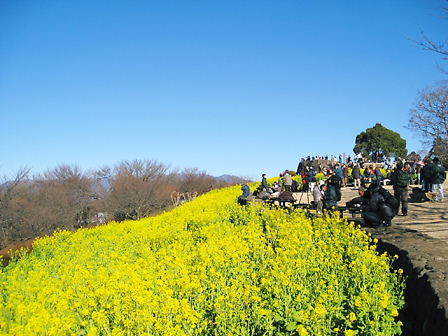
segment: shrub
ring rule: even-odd
[[[288,212],[256,205],[241,207],[236,204],[239,186],[208,193],[165,214],[136,221],[128,221],[72,232],[63,231],[37,241],[33,252],[12,263],[0,272],[0,335],[58,335],[62,334],[91,335],[341,335],[394,335],[400,333],[400,323],[396,317],[403,304],[402,280],[399,274],[390,271],[390,259],[386,254],[378,255],[371,238],[352,224],[331,216],[311,220],[301,211]]]

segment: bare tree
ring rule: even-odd
[[[415,105],[410,111],[410,119],[407,127],[414,131],[423,138],[423,143],[430,145],[432,145],[437,138],[448,138],[448,86],[444,85],[433,89],[428,89],[420,93],[418,100]]]
[[[82,172],[78,166],[61,165],[52,170],[49,170],[43,174],[39,175],[34,178],[34,185],[30,196],[30,200],[33,204],[37,213],[41,212],[45,213],[47,220],[39,229],[53,231],[58,228],[70,229],[88,226],[90,213],[92,209],[95,198],[95,194],[92,189],[93,181],[92,177]],[[34,220],[40,222],[36,216],[32,216]]]
[[[95,172],[85,173],[78,166],[61,165],[55,168],[29,178],[29,169],[21,169],[14,178],[0,181],[0,250],[4,247],[40,236],[50,234],[59,229],[75,230],[77,228],[105,223],[109,219],[123,220],[128,219],[139,219],[191,200],[198,195],[215,188],[242,182],[239,178],[222,180],[215,178],[196,168],[188,168],[181,171],[169,171],[169,166],[152,160],[122,161],[112,168],[104,166]]]
[[[110,192],[101,201],[100,209],[110,214],[113,214],[115,220],[133,219],[138,219],[149,215],[165,207],[170,204],[170,194],[173,189],[166,189],[168,166],[151,160],[135,160],[133,161],[124,161],[115,166],[114,171],[114,175],[110,178],[111,188]]]
[[[422,31],[421,33],[422,39],[416,42],[418,46],[424,50],[434,52],[442,56],[443,61],[448,61],[448,40],[441,42],[437,42],[431,39]],[[442,19],[448,19],[448,7],[442,7],[441,9],[443,13]],[[447,74],[448,72],[443,66],[438,66],[443,73]]]
[[[15,174],[14,178],[10,179],[4,177],[0,186],[0,248],[6,246],[11,241],[15,239],[14,228],[17,222],[20,222],[21,214],[23,213],[23,209],[19,207],[20,201],[21,189],[22,185],[26,183],[30,170],[29,168],[22,168]]]
[[[201,194],[209,191],[216,187],[217,182],[215,178],[209,175],[208,175],[206,171],[202,171],[197,168],[185,168],[180,174],[179,191],[184,192],[197,192]]]
[[[412,130],[421,137],[424,144],[431,148],[433,153],[441,157],[445,157],[447,154],[445,150],[448,140],[448,85],[441,85],[421,92],[415,105],[410,111],[410,118],[407,127]]]

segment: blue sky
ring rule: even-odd
[[[437,68],[440,56],[417,48],[413,40],[419,40],[421,30],[436,41],[445,41],[448,20],[443,20],[440,7],[448,4],[443,0],[311,1],[123,1],[0,0],[0,176],[10,176],[21,167],[30,167],[35,174],[65,163],[76,165],[85,170],[114,165],[122,160],[153,159],[178,168],[197,167],[213,175],[232,174],[256,179],[263,173],[273,176],[285,169],[295,169],[300,158],[307,155],[338,155],[344,152],[352,155],[356,135],[379,122],[402,135],[407,141],[409,151],[422,149],[419,139],[406,129],[409,113],[419,91],[447,78]]]

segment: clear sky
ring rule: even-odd
[[[440,56],[417,48],[413,40],[421,39],[421,30],[436,41],[446,41],[448,20],[443,20],[440,7],[448,4],[442,0],[346,0],[219,1],[81,0],[0,0],[0,176],[10,176],[21,167],[30,167],[35,174],[62,164],[74,164],[85,170],[114,165],[122,160],[151,159],[179,168],[196,167],[213,175],[232,174],[256,179],[263,173],[273,176],[285,169],[295,169],[300,158],[307,155],[338,155],[344,152],[352,155],[356,135],[379,122],[402,135],[407,141],[409,151],[422,149],[419,139],[406,129],[409,113],[419,91],[446,78],[437,68]]]

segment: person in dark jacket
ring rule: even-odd
[[[394,212],[399,213],[400,203],[401,205],[401,211],[403,216],[407,216],[408,212],[408,197],[409,199],[408,187],[410,183],[411,177],[410,172],[406,169],[401,161],[398,161],[396,166],[394,170],[391,175],[391,184],[393,185],[394,195],[398,202],[398,205]]]
[[[269,185],[267,181],[266,174],[262,174],[262,181],[261,183],[262,189],[268,193],[272,193],[271,192]]]
[[[305,160],[306,159],[302,158],[299,163],[298,166],[296,173],[298,175],[302,174],[305,169],[306,165],[305,167]]]
[[[366,226],[377,227],[386,227],[391,225],[391,222],[394,216],[394,211],[387,201],[387,197],[393,197],[386,190],[376,183],[372,183],[367,189],[361,187],[357,190],[360,196],[346,203],[348,207],[353,207],[357,204],[360,204],[362,217]]]
[[[330,190],[331,188],[332,190],[336,195],[336,200],[339,201],[341,200],[341,189],[343,182],[342,183],[342,178],[334,171],[330,169],[329,173],[330,175],[327,180],[327,184]]]
[[[309,189],[312,193],[314,191],[314,187],[316,182],[316,172],[313,167],[310,167],[309,171],[308,172],[307,180],[308,180]]]
[[[336,188],[334,185],[327,184],[322,187],[322,190],[324,194],[323,205],[324,209],[328,210],[332,210],[337,207],[338,199]]]
[[[341,192],[342,180],[334,171],[330,169],[330,175],[327,181],[326,186],[324,189],[324,205],[325,209],[332,209],[338,206],[337,202],[341,200]]]
[[[246,205],[248,201],[248,197],[249,197],[251,193],[250,188],[247,184],[244,184],[241,188],[241,189],[243,192],[243,194],[238,197],[238,203],[241,205]]]
[[[245,197],[251,196],[250,195],[250,187],[246,184],[244,184],[241,189],[243,192],[244,193],[240,196]]]
[[[444,196],[443,184],[446,178],[446,173],[444,168],[439,159],[435,157],[432,164],[429,167],[429,181],[432,186],[432,192],[434,196],[433,201],[443,202]]]
[[[420,173],[420,178],[422,186],[422,188],[424,192],[428,192],[431,191],[432,188],[430,182],[430,163],[428,159],[424,160],[424,166],[421,168]]]
[[[354,182],[354,188],[357,189],[360,187],[361,187],[361,174],[359,164],[355,164],[352,171],[352,175]]]

